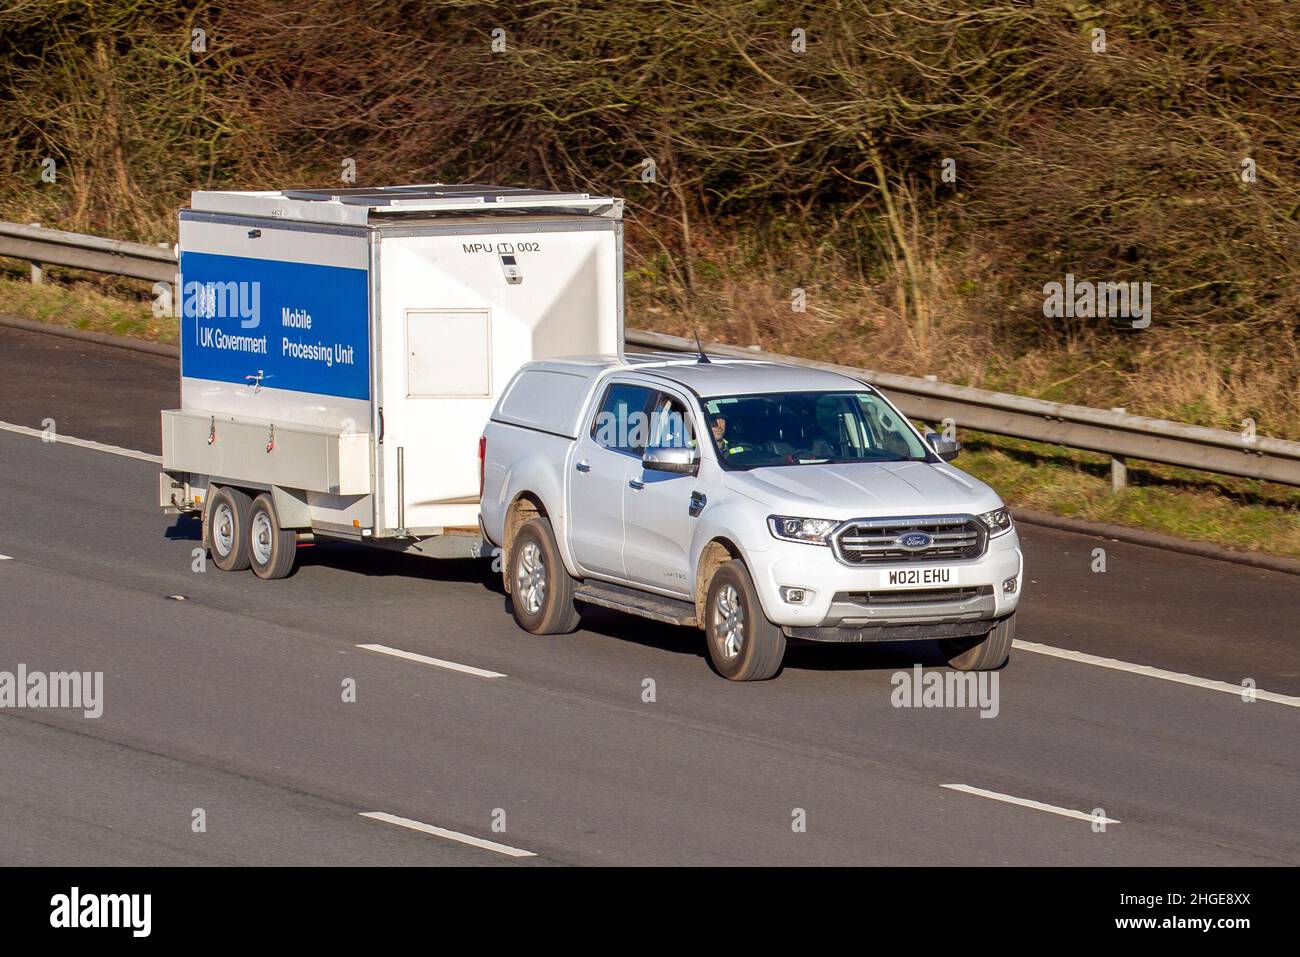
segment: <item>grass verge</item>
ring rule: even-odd
[[[1150,530],[1239,550],[1300,558],[1300,490],[1277,484],[1223,476],[1129,460],[1128,486],[1116,493],[1111,490],[1109,457],[1103,455],[971,431],[963,434],[964,449],[955,464],[998,490],[1006,502],[1060,515]]]
[[[173,317],[154,317],[151,302],[133,290],[120,295],[109,294],[103,291],[101,282],[75,282],[68,284],[48,280],[40,284],[33,284],[29,280],[0,275],[0,313],[27,320],[169,344],[177,343],[177,326]]]

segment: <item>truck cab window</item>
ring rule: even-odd
[[[648,448],[695,447],[695,439],[690,417],[683,403],[675,397],[661,393],[656,402],[650,422]]]
[[[656,392],[648,387],[625,383],[613,383],[608,388],[600,408],[593,420],[591,428],[591,437],[596,444],[615,451],[639,457],[643,452],[649,436],[649,409]]]

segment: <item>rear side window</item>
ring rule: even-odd
[[[591,437],[595,443],[609,449],[638,457],[644,452],[649,432],[649,407],[655,392],[650,387],[616,382],[609,386],[591,425]]]
[[[495,415],[498,420],[567,436],[575,436],[581,432],[580,415],[590,388],[590,380],[585,376],[545,369],[525,369],[513,380],[502,399]]]

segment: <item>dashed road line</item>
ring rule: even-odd
[[[162,463],[161,456],[153,455],[145,452],[58,434],[49,434],[41,430],[0,421],[0,430],[41,439],[47,442],[59,443],[160,464]]]
[[[1242,697],[1249,691],[1255,700],[1272,702],[1292,707],[1300,707],[1300,697],[1292,696],[1246,687],[1240,684],[1208,679],[1091,654],[1015,639],[1012,644],[1015,649],[1109,669],[1135,674],[1226,693]]]
[[[359,816],[399,826],[516,858],[537,857],[534,852],[484,839],[383,812],[361,812]]]
[[[497,678],[508,677],[505,674],[473,667],[454,662],[422,655],[378,644],[357,644],[358,648],[459,672],[485,678]]]
[[[942,784],[943,788],[1059,815],[1075,819],[1106,824],[1118,824],[1123,822],[1118,820],[1085,812],[983,789],[963,784]]]

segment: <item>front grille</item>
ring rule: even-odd
[[[938,604],[965,601],[979,596],[992,594],[992,586],[972,586],[966,587],[880,591],[858,591],[837,593],[834,600],[869,606]]]
[[[851,565],[973,559],[983,554],[987,541],[985,529],[972,515],[944,515],[901,518],[857,519],[844,523],[835,532],[832,541],[836,555],[843,563]],[[930,544],[919,547],[904,547],[899,540],[910,533],[922,533],[931,539]]]

